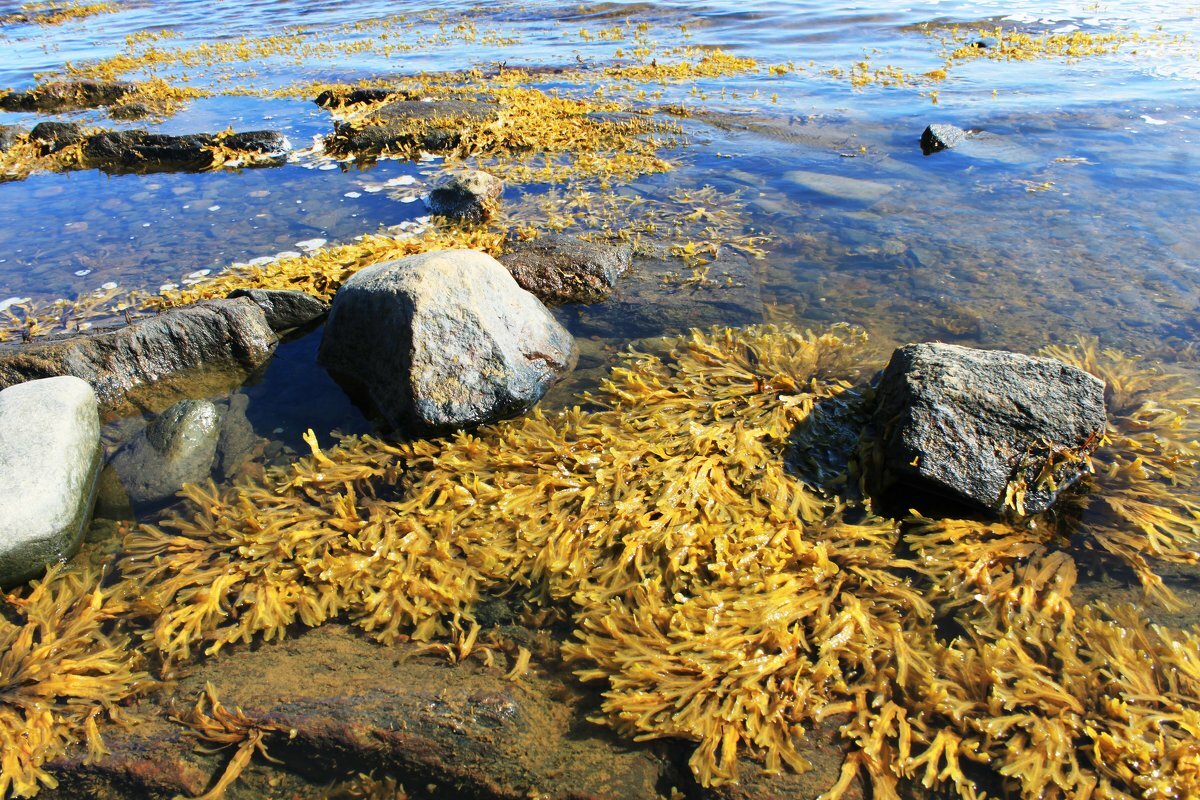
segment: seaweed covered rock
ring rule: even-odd
[[[486,254],[466,249],[427,253],[369,267],[349,278],[335,296],[319,354],[320,363],[353,388],[362,390],[378,412],[394,427],[439,431],[463,428],[519,414],[533,406],[556,381],[573,368],[576,356],[575,340],[534,296],[522,290],[500,263]]]
[[[286,151],[286,141],[282,135],[269,131],[256,131],[225,135],[216,135],[207,133],[180,135],[155,134],[139,130],[107,131],[89,136],[84,145],[83,154],[87,165],[111,172],[132,172],[190,170],[204,170],[216,165],[219,151],[263,157],[273,163],[282,159]]]
[[[493,216],[497,209],[499,200],[504,188],[503,181],[489,173],[478,170],[469,170],[454,176],[431,192],[428,201],[428,207],[432,213],[458,222],[477,223],[483,222]]]
[[[498,106],[491,102],[445,99],[427,101],[402,99],[383,106],[364,119],[342,123],[336,126],[330,149],[337,151],[376,153],[407,150],[417,148],[432,152],[451,150],[460,144],[464,132],[493,123],[498,119]]]
[[[935,343],[910,344],[895,351],[879,384],[874,421],[883,460],[880,487],[896,483],[935,492],[998,514],[1008,509],[1022,515],[1047,510],[1061,491],[1088,472],[1087,457],[1100,442],[1106,423],[1103,382],[1080,369],[1054,359]]]
[[[101,454],[99,420],[95,393],[84,381],[69,376],[28,382],[0,391],[0,586],[30,579],[49,564],[71,556],[81,541],[91,515]]]
[[[10,93],[0,98],[0,109],[8,111],[53,111],[94,108],[116,103],[134,91],[136,87],[132,83],[116,81],[79,80],[47,83],[30,90]]]
[[[967,131],[952,125],[936,123],[930,125],[923,131],[920,141],[920,145],[924,155],[930,154],[955,147],[964,141],[967,136]]]
[[[28,130],[19,126],[13,125],[0,125],[0,153],[6,152],[28,135]]]
[[[139,504],[155,503],[170,498],[186,483],[201,483],[210,476],[221,434],[221,415],[214,403],[204,400],[183,400],[162,412],[131,442],[113,457],[112,463],[132,501]]]
[[[39,152],[43,155],[56,153],[70,146],[84,141],[86,135],[82,127],[76,123],[47,121],[40,123],[34,127],[30,133],[30,139],[37,145]]]
[[[592,303],[604,301],[610,296],[617,278],[629,269],[632,259],[632,247],[628,245],[613,245],[586,241],[569,235],[551,234],[533,240],[517,243],[499,258],[520,286],[547,303]]]
[[[152,387],[155,395],[193,396],[222,391],[241,384],[253,370],[268,361],[278,341],[261,307],[247,298],[208,301],[168,311],[120,327],[97,329],[76,335],[0,345],[0,387],[55,375],[75,375],[91,384],[104,408],[112,408],[128,401],[162,407],[171,403],[153,403],[146,399]]]

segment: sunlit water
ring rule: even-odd
[[[401,53],[330,51],[322,57],[160,69],[155,74],[210,89],[282,87],[303,80],[338,81],[496,65],[603,65],[631,43],[597,35],[617,24],[660,44],[715,46],[768,63],[793,62],[796,73],[702,80],[663,88],[663,99],[720,116],[720,126],[691,119],[675,172],[642,178],[621,191],[663,196],[677,188],[705,186],[738,193],[751,214],[749,228],[768,234],[767,256],[737,276],[736,287],[679,288],[669,299],[626,292],[616,304],[556,311],[585,343],[583,386],[608,352],[631,339],[678,331],[684,323],[744,323],[779,317],[818,327],[839,320],[864,326],[883,344],[933,339],[1025,350],[1083,335],[1132,352],[1189,360],[1194,358],[1200,231],[1195,224],[1200,66],[1193,42],[1135,48],[1092,59],[962,63],[939,85],[853,87],[844,72],[862,58],[917,74],[942,66],[941,43],[921,31],[923,23],[1000,24],[1036,33],[1137,31],[1168,37],[1193,34],[1199,5],[1191,3],[887,3],[761,2],[560,4],[224,2],[125,2],[120,12],[48,27],[17,25],[0,28],[0,86],[27,88],[39,74],[118,53],[129,35],[169,29],[166,48],[304,29],[314,42],[370,38],[352,23],[397,14],[408,15]],[[420,195],[436,165],[390,161],[346,170],[300,158],[281,168],[230,172],[109,176],[93,171],[47,174],[0,185],[0,299],[79,297],[98,290],[149,290],[201,279],[229,264],[296,250],[316,239],[334,243],[424,216]],[[296,445],[303,428],[357,430],[368,426],[312,363],[313,340],[286,348],[251,394],[255,428]],[[267,129],[282,131],[298,150],[330,130],[330,117],[309,100],[219,95],[194,102],[156,127],[167,132]],[[946,122],[994,134],[988,147],[923,156],[916,140],[929,122]],[[101,111],[62,115],[111,127],[147,126],[111,121]],[[659,308],[695,302],[695,314],[658,314]],[[34,123],[46,116],[9,113],[0,122]],[[405,175],[416,181],[402,190],[387,182]]]

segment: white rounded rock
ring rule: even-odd
[[[77,549],[90,519],[101,458],[98,400],[90,384],[74,376],[60,376],[21,383],[0,391],[0,585],[9,585],[35,577],[47,564],[70,557]]]

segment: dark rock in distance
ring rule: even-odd
[[[22,127],[14,125],[0,125],[0,153],[6,152],[28,135],[29,131]]]
[[[235,134],[222,138],[208,133],[181,135],[156,134],[138,129],[123,131],[109,131],[89,136],[84,146],[84,157],[88,165],[110,172],[195,171],[210,168],[214,162],[213,147],[219,145],[234,150],[260,154],[278,153],[282,158],[287,142],[278,132],[258,131]]]
[[[135,85],[129,82],[81,80],[48,83],[30,90],[11,93],[0,98],[0,109],[8,111],[53,111],[95,108],[115,103],[135,90]]]
[[[167,311],[118,327],[97,329],[70,336],[50,337],[27,343],[0,344],[0,388],[38,378],[72,374],[90,383],[104,408],[122,407],[127,403],[163,408],[162,396],[184,397],[218,393],[242,384],[251,372],[269,360],[278,341],[261,308],[248,298],[207,301]]]
[[[80,124],[49,121],[40,123],[34,127],[30,133],[30,139],[36,143],[41,154],[46,155],[58,152],[85,139],[85,134]]]
[[[267,322],[276,333],[280,333],[307,326],[323,318],[329,312],[329,305],[317,298],[302,291],[290,290],[236,289],[229,293],[228,299],[247,297],[259,306],[264,312]]]
[[[376,102],[399,96],[405,96],[400,90],[381,88],[360,88],[347,92],[336,90],[325,90],[316,96],[315,103],[322,108],[333,108],[341,106],[357,105],[369,102]]]
[[[466,428],[521,414],[538,402],[549,388],[574,368],[577,355],[574,340],[537,298],[521,289],[501,264],[486,254],[469,250],[450,250],[421,254],[364,268],[344,283],[335,296],[320,348],[318,361],[355,394],[363,395],[393,428],[436,433]]]
[[[481,223],[493,216],[504,187],[500,179],[488,173],[478,170],[468,170],[454,176],[431,192],[427,204],[432,213],[457,222]]]
[[[552,304],[601,302],[610,296],[617,278],[629,270],[633,248],[629,245],[614,245],[587,241],[565,234],[550,234],[528,241],[518,242],[499,258],[523,289],[532,293],[544,302]]]
[[[498,119],[498,106],[494,103],[457,100],[398,100],[382,107],[360,124],[343,123],[336,126],[332,148],[374,154],[398,148],[416,147],[432,153],[454,149],[461,141],[461,132],[464,128],[486,125]]]
[[[936,123],[928,126],[923,132],[920,140],[920,144],[923,154],[927,155],[957,146],[967,138],[968,132],[953,125]]]
[[[1007,495],[1010,484],[1023,482],[1027,487],[1024,497],[1024,513],[1038,513],[1050,507],[1060,492],[1087,472],[1083,457],[1098,445],[1106,424],[1103,382],[1075,367],[1056,360],[1000,351],[988,351],[946,344],[909,344],[895,351],[879,383],[873,423],[883,458],[883,475],[879,476],[880,489],[898,483],[919,490],[931,491],[996,514],[1011,510]],[[1051,465],[1055,487],[1039,484],[1039,476]]]

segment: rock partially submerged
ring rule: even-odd
[[[422,254],[365,268],[347,280],[335,296],[319,354],[320,363],[353,388],[364,392],[376,410],[395,428],[440,431],[465,428],[519,414],[534,405],[553,384],[573,368],[577,353],[573,338],[535,297],[521,289],[500,263],[485,254],[463,249]]]
[[[135,91],[136,86],[130,82],[114,81],[79,80],[47,83],[30,90],[10,93],[0,98],[0,109],[8,111],[58,111],[96,108],[116,103]]]
[[[930,125],[923,131],[920,141],[920,146],[925,156],[947,149],[954,148],[967,139],[968,132],[953,125],[936,123]]]
[[[628,245],[612,245],[587,241],[565,234],[550,234],[528,241],[516,243],[499,258],[520,286],[548,304],[593,303],[604,301],[611,295],[617,278],[627,272],[631,264],[633,248]]]
[[[1092,375],[1060,361],[1001,351],[987,351],[946,344],[910,344],[895,351],[880,382],[874,419],[884,462],[880,486],[898,483],[917,489],[932,491],[995,513],[1031,514],[1047,510],[1062,491],[1088,472],[1087,456],[1098,445],[1106,424],[1103,383]]]
[[[80,124],[49,121],[40,123],[33,128],[29,135],[31,140],[37,145],[39,153],[45,155],[57,153],[70,146],[83,142],[87,135]]]
[[[28,135],[28,130],[19,126],[13,125],[0,125],[0,153],[6,152],[19,142],[25,139]]]
[[[371,87],[348,90],[350,91],[334,89],[326,90],[317,95],[314,102],[319,106],[326,109],[339,108],[373,102],[378,102],[393,98],[408,98],[408,93],[401,90],[382,88]]]
[[[212,168],[216,161],[218,148],[231,153],[244,153],[248,156],[247,165],[279,164],[286,158],[287,142],[281,134],[270,131],[254,131],[226,135],[205,133],[182,135],[155,134],[141,129],[98,133],[87,138],[82,152],[87,166],[111,172],[196,171]]]
[[[326,146],[333,151],[346,151],[373,154],[417,148],[429,152],[438,152],[452,149],[461,143],[463,132],[498,121],[498,105],[486,101],[448,100],[431,101],[402,99],[383,106],[364,119],[338,124],[331,142]]]
[[[221,433],[221,413],[211,401],[189,399],[178,402],[160,414],[132,441],[116,453],[111,462],[133,502],[137,504],[157,503],[170,498],[186,483],[201,483],[210,477]]]
[[[467,170],[452,177],[430,193],[428,207],[432,213],[454,221],[475,224],[488,220],[496,213],[504,185],[502,180],[482,170]]]
[[[75,375],[92,385],[103,407],[112,408],[129,403],[161,407],[150,398],[175,394],[176,398],[220,393],[243,383],[250,373],[268,360],[278,341],[261,307],[248,298],[209,301],[166,311],[124,326],[94,330],[71,336],[0,345],[0,388],[33,379],[62,375]]]
[[[73,377],[58,377],[24,383],[0,391],[0,585],[9,585],[34,577],[49,563],[63,560],[75,554],[90,519],[101,458],[99,417],[96,396],[85,382]]]
[[[325,317],[329,310],[328,304],[313,296],[301,291],[291,290],[245,289],[236,289],[228,295],[229,300],[244,297],[249,298],[263,310],[268,324],[277,334],[308,326]]]

